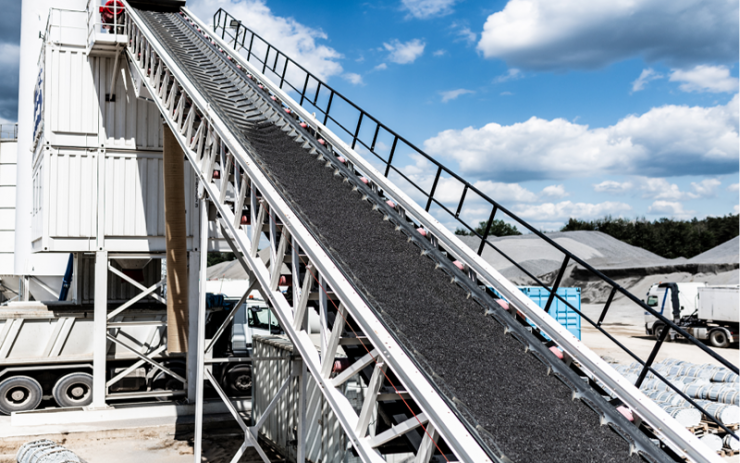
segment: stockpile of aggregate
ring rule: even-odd
[[[740,262],[740,235],[728,241],[694,257],[688,260],[689,263],[704,263],[711,264],[732,263],[736,263]]]

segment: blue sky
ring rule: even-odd
[[[188,0],[188,7],[207,22],[220,6],[406,138],[452,168],[485,192],[543,230],[556,230],[570,217],[592,219],[604,216],[689,218],[738,212],[738,4],[736,0],[507,0],[494,1],[446,0],[383,0],[374,2],[259,0]],[[404,172],[425,186],[431,184],[431,167],[409,156]],[[454,198],[459,188],[444,180],[437,189],[441,198]],[[472,204],[462,215],[472,221],[484,219],[488,212]],[[12,38],[0,37],[0,46],[11,52]],[[9,110],[0,113],[0,119],[13,120]],[[9,105],[0,94],[0,111]]]

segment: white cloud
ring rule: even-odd
[[[475,93],[474,91],[465,89],[458,89],[454,90],[439,92],[442,97],[442,102],[447,102],[455,99],[462,95]]]
[[[374,70],[385,70],[387,69],[387,65],[386,63],[382,63],[374,67]]]
[[[336,60],[341,59],[341,54],[329,46],[318,44],[317,40],[326,40],[328,37],[323,31],[309,27],[293,19],[274,15],[264,0],[246,0],[235,2],[228,0],[198,0],[188,2],[188,7],[208,25],[213,15],[221,6],[247,27],[261,36],[271,44],[296,61],[323,80],[342,73],[342,67]],[[265,49],[258,47],[254,47],[264,55]]]
[[[511,182],[547,178],[559,179],[606,173],[664,177],[683,175],[719,175],[738,171],[738,95],[727,104],[711,107],[695,107],[668,105],[652,109],[641,115],[630,115],[611,126],[603,128],[591,128],[562,119],[547,120],[533,117],[527,121],[506,126],[492,122],[480,128],[469,127],[461,130],[446,130],[423,142],[425,151],[434,156],[451,158],[457,161],[463,174]]]
[[[563,201],[558,203],[546,203],[529,206],[518,206],[514,208],[514,212],[522,218],[539,222],[549,222],[562,221],[572,217],[584,219],[595,218],[601,217],[607,215],[619,216],[632,210],[631,206],[625,203],[617,202],[604,202],[596,204],[579,202]]]
[[[735,184],[731,184],[727,189],[727,190],[736,192],[740,190],[740,184],[736,183]]]
[[[362,76],[356,73],[346,73],[342,75],[344,79],[355,85],[361,84],[363,83],[362,78]]]
[[[734,213],[736,214],[740,213],[740,205],[735,205],[733,208]]]
[[[501,96],[509,96],[513,95],[513,93],[508,91],[505,91],[500,93]]]
[[[492,83],[502,83],[511,80],[516,80],[522,77],[521,70],[514,68],[510,68],[512,69],[508,69],[507,73],[499,76],[494,79]]]
[[[408,10],[410,15],[418,19],[425,19],[436,16],[443,16],[452,13],[452,7],[457,0],[402,0],[402,5],[404,9]]]
[[[442,49],[440,49],[433,52],[433,56],[437,57],[445,55],[447,53],[446,50]]]
[[[675,68],[715,61],[736,62],[738,54],[738,2],[734,0],[644,0],[640,1],[628,0],[509,0],[503,10],[490,15],[487,19],[478,46],[486,58],[502,58],[511,66],[529,69],[595,68],[633,56],[642,56],[647,62],[664,61]]]
[[[400,64],[406,64],[414,62],[417,58],[423,54],[426,43],[418,39],[414,39],[404,43],[400,42],[397,38],[390,42],[392,43],[384,43],[383,45],[386,50],[390,52],[388,58],[392,62]]]
[[[694,211],[684,210],[682,202],[673,202],[661,200],[657,201],[654,201],[648,209],[648,214],[659,215],[666,215],[678,218],[685,218],[693,215]]]
[[[643,69],[643,70],[638,78],[632,84],[632,91],[635,92],[643,90],[646,84],[650,81],[660,79],[664,77],[662,74],[658,73],[651,68]]]
[[[552,185],[545,187],[542,191],[542,196],[559,199],[571,195],[566,192],[564,187],[561,183],[560,185]]]
[[[469,44],[473,44],[477,39],[477,34],[470,29],[469,27],[465,26],[460,26],[456,24],[453,24],[452,28],[457,28],[457,34],[459,38],[455,41],[459,41],[461,39]]]
[[[635,195],[639,194],[643,198],[661,200],[684,201],[688,200],[710,198],[715,196],[717,188],[722,183],[717,179],[711,178],[696,182],[691,182],[691,191],[681,191],[678,185],[670,183],[664,178],[635,177],[634,179],[625,182],[607,181],[594,185],[594,191],[613,194],[624,194],[631,193]]]
[[[681,82],[679,87],[682,91],[691,92],[733,93],[738,91],[738,79],[730,76],[729,68],[722,66],[699,65],[689,70],[673,70],[669,80],[673,82]]]

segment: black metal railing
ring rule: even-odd
[[[668,334],[672,330],[698,347],[715,360],[738,375],[738,368],[688,333],[672,320],[668,319],[602,273],[558,244],[546,235],[491,198],[447,167],[392,130],[245,26],[225,10],[219,9],[213,16],[213,30],[239,53],[244,53],[247,60],[286,92],[294,92],[301,106],[320,115],[319,120],[360,154],[366,151],[380,162],[385,176],[395,181],[402,179],[415,189],[408,195],[421,197],[427,213],[435,206],[449,215],[470,234],[481,239],[477,254],[481,255],[487,245],[538,285],[550,293],[544,310],[548,313],[556,297],[621,349],[643,366],[635,386],[639,388],[649,373],[661,380],[725,431],[738,440],[737,435],[654,369],[652,365]],[[563,261],[550,286],[505,253],[489,239],[493,221],[502,216],[529,231],[563,254]],[[647,359],[643,360],[603,328],[602,324],[617,293],[620,294],[657,318],[666,326]],[[611,287],[611,291],[597,322],[556,293],[570,263],[579,266]],[[394,157],[401,149],[427,161],[434,167],[434,178],[428,191],[404,173]],[[465,205],[477,200],[485,203],[491,209],[482,234],[460,217]],[[455,180],[462,189],[458,201],[446,202],[434,197],[441,178]]]
[[[16,140],[18,137],[18,123],[9,123],[7,124],[0,124],[0,139],[5,140]]]

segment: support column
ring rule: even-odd
[[[296,459],[297,463],[305,463],[306,459],[306,434],[307,430],[306,423],[307,375],[307,368],[305,363],[301,358],[300,374],[298,378],[298,396],[299,396],[297,424],[297,454]]]
[[[184,154],[169,126],[164,124],[164,144],[163,159],[164,181],[164,199],[167,259],[167,349],[169,353],[182,353],[187,351],[188,325],[188,306],[187,239],[186,214],[184,191]]]
[[[200,261],[201,251],[193,251],[189,253],[189,298],[188,302],[189,306],[189,320],[188,335],[187,372],[187,397],[188,403],[195,403],[196,397],[197,369],[198,337],[199,290],[200,269],[201,269]],[[195,241],[192,246],[198,246]]]
[[[106,382],[107,328],[107,297],[108,251],[96,251],[95,269],[94,312],[93,357],[93,399],[91,404],[91,408],[102,408],[106,407],[105,397],[106,393],[105,386]]]
[[[206,278],[208,235],[208,200],[202,199],[200,203],[200,270],[198,304],[196,323],[197,327],[197,345],[195,349],[197,353],[195,387],[196,391],[195,402],[194,458],[195,463],[201,463],[202,447],[203,413],[203,406],[205,371],[204,359],[205,355],[206,290]]]

